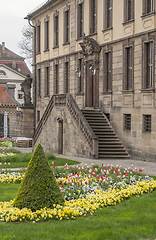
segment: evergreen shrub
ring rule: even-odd
[[[53,172],[46,158],[42,147],[40,143],[39,143],[36,148],[29,163],[23,179],[19,188],[13,204],[14,206],[19,208],[21,209],[25,207],[34,211],[38,210],[45,207],[49,208],[53,208],[53,204],[62,204],[64,203],[64,199],[60,189],[57,183]]]

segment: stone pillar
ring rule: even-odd
[[[26,106],[22,107],[23,111],[23,135],[22,133],[23,137],[32,138],[34,133],[34,110],[33,106],[31,107],[24,107]]]
[[[7,112],[5,110],[4,115],[4,138],[7,138],[8,131],[7,118]]]

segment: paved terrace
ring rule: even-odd
[[[55,154],[56,157],[64,158],[72,160],[79,161],[83,166],[86,164],[89,166],[91,166],[93,162],[93,164],[97,164],[100,166],[101,166],[103,162],[105,165],[109,164],[113,164],[113,166],[120,165],[125,168],[131,167],[132,165],[133,164],[137,169],[144,168],[144,173],[151,176],[156,176],[156,162],[152,162],[136,160],[118,159],[114,160],[115,159],[94,159],[84,158],[76,157],[72,157],[61,155]],[[32,148],[21,148],[13,147],[13,148],[18,150],[22,152],[22,153],[31,152],[32,152]]]

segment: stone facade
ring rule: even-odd
[[[62,133],[63,141],[63,154],[69,156],[73,156],[84,157],[92,158],[93,153],[90,147],[82,133],[81,133],[79,128],[71,116],[69,111],[66,106],[56,106],[52,111],[45,125],[42,130],[41,134],[40,134],[38,139],[37,142],[40,142],[44,147],[44,151],[48,152],[57,153],[58,153],[59,143],[59,120],[60,118],[63,124],[63,135]],[[38,144],[36,143],[34,147]]]
[[[0,111],[0,116],[4,116],[5,113],[7,113],[7,136],[8,138],[21,137],[33,138],[34,128],[33,122],[34,116],[34,112],[33,108],[31,109],[21,108],[17,107],[1,106]],[[0,122],[0,129],[1,137],[4,137],[4,121],[2,122]]]
[[[107,1],[76,0],[78,1],[51,1],[46,2],[43,6],[27,16],[33,23],[37,27],[40,23],[40,40],[41,44],[40,49],[36,56],[36,61],[37,87],[40,79],[40,94],[37,94],[36,101],[36,107],[41,119],[51,98],[55,92],[55,81],[56,79],[55,66],[59,65],[58,80],[58,90],[57,94],[61,94],[65,93],[65,63],[69,62],[68,93],[72,94],[80,109],[88,107],[87,96],[90,87],[89,82],[93,81],[92,91],[94,100],[92,107],[99,107],[103,113],[109,115],[110,121],[115,131],[118,135],[121,141],[127,149],[132,158],[143,159],[152,161],[156,161],[156,126],[155,122],[156,114],[155,102],[156,104],[155,85],[156,78],[155,71],[156,52],[155,47],[156,35],[155,31],[156,17],[154,10],[155,1],[148,1],[152,8],[146,8],[145,0],[129,1],[111,1],[111,7],[107,9]],[[63,154],[88,157],[88,148],[85,142],[78,141],[79,132],[73,123],[73,119],[66,110],[62,110],[62,105],[57,110],[53,110],[44,127],[37,141],[41,141],[47,151],[57,152],[57,118],[63,118],[64,143]],[[99,50],[87,55],[81,47],[85,42],[84,36],[78,37],[77,33],[79,26],[78,22],[79,16],[78,14],[79,4],[83,4],[83,33],[93,41],[94,40]],[[59,42],[56,48],[53,44],[53,38],[55,34],[53,27],[54,23],[53,15],[57,10],[59,13]],[[70,18],[69,25],[69,42],[64,44],[64,13],[66,8],[69,9]],[[44,22],[47,15],[49,18],[49,49],[44,50],[45,36],[45,26]],[[45,97],[45,68],[49,65],[49,94]],[[81,92],[78,91],[78,86],[80,79],[75,73],[79,66],[79,59],[82,59],[83,65],[81,72]],[[90,26],[90,15],[96,9],[94,22],[95,26],[92,33],[92,26]],[[109,22],[106,22],[106,15],[108,10],[111,10],[111,18]],[[95,75],[91,77],[89,73],[92,66],[96,71]],[[132,6],[129,6],[128,11],[133,11],[128,15],[126,6],[132,1]],[[92,7],[92,2],[97,6],[93,11]],[[38,69],[40,69],[40,78],[38,75]],[[84,151],[79,151],[82,146]]]

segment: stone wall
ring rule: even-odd
[[[69,156],[87,157],[91,157],[92,158],[93,153],[85,138],[74,121],[69,112],[66,106],[55,106],[52,111],[45,125],[44,126],[42,131],[37,141],[34,146],[34,149],[39,141],[41,143],[43,147],[45,152],[50,152],[56,154],[58,153],[58,119],[62,119],[63,123],[63,154]]]
[[[25,108],[16,108],[10,107],[2,108],[1,106],[0,110],[0,114],[3,115],[5,111],[6,113],[7,111],[8,123],[8,132],[7,137],[11,137],[9,138],[16,137],[24,137],[31,138],[33,137],[34,129],[34,110],[32,107],[31,109]],[[4,137],[3,135],[2,133],[2,137]],[[2,126],[4,124],[3,122]]]

